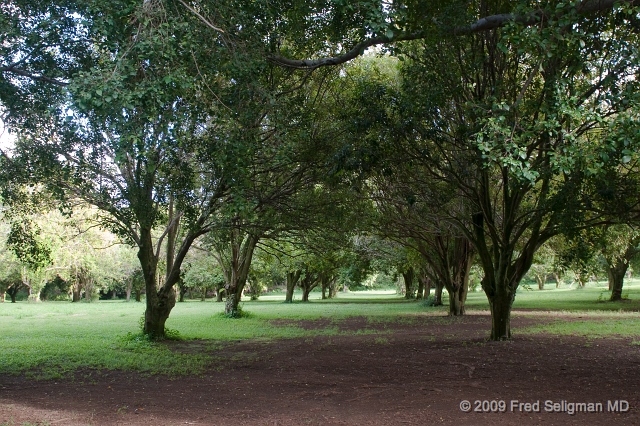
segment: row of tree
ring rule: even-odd
[[[68,214],[76,199],[95,207],[100,224],[136,249],[146,292],[145,334],[161,338],[190,252],[203,248],[221,264],[225,285],[227,315],[235,316],[256,249],[267,244],[276,252],[289,243],[315,248],[318,265],[333,265],[353,250],[327,249],[327,245],[346,248],[358,234],[367,240],[379,236],[411,250],[403,272],[406,282],[433,283],[449,291],[451,314],[462,314],[473,262],[482,266],[482,286],[492,310],[491,339],[510,339],[510,313],[517,289],[542,246],[563,235],[569,245],[591,238],[593,232],[629,234],[611,226],[633,226],[637,222],[638,188],[638,13],[634,1],[596,0],[552,2],[502,1],[285,1],[251,2],[180,0],[48,0],[44,1],[10,0],[0,5],[3,41],[0,47],[0,95],[4,122],[18,136],[13,150],[2,150],[3,203],[13,209],[44,193]],[[334,277],[321,266],[315,272],[298,268],[291,272],[289,283],[315,276],[314,282],[331,283]],[[381,46],[383,55],[348,63],[372,46]],[[626,264],[631,255],[615,250],[613,265]],[[361,240],[363,249],[377,250],[375,242]],[[410,261],[420,255],[419,269]]]

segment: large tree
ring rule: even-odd
[[[451,225],[474,247],[484,271],[483,288],[489,299],[492,315],[491,339],[510,339],[510,311],[520,281],[531,265],[535,251],[551,237],[567,230],[591,226],[608,220],[594,200],[619,189],[607,176],[609,167],[626,161],[631,146],[638,141],[623,131],[633,119],[637,104],[635,75],[638,69],[634,33],[617,31],[625,23],[632,25],[625,11],[586,18],[578,11],[564,10],[534,27],[516,20],[507,26],[456,38],[433,38],[401,47],[405,58],[402,74],[403,89],[392,96],[386,96],[395,87],[373,82],[374,89],[390,100],[385,106],[370,102],[372,113],[367,113],[356,133],[361,145],[354,153],[367,152],[366,160],[384,172],[398,167],[384,162],[388,144],[401,153],[410,178],[404,181],[405,210],[422,205],[439,214],[430,223],[434,236],[447,226],[436,226],[438,221]],[[510,6],[505,3],[470,10],[471,15],[507,12]],[[619,212],[633,207],[618,197],[609,207]],[[421,192],[407,185],[411,180],[424,182]]]
[[[11,170],[29,182],[41,182],[48,190],[62,198],[77,197],[101,209],[104,225],[137,247],[146,289],[145,334],[160,338],[164,337],[164,325],[175,302],[174,286],[179,279],[183,260],[195,240],[210,230],[217,220],[216,213],[244,174],[254,141],[236,137],[252,125],[242,113],[242,105],[250,102],[254,92],[247,76],[256,71],[249,49],[244,50],[242,28],[253,27],[227,22],[229,28],[236,28],[236,34],[230,35],[218,29],[194,24],[197,18],[179,3],[155,1],[142,2],[122,0],[68,10],[47,22],[50,28],[66,32],[69,15],[91,43],[87,51],[80,49],[67,53],[86,66],[84,70],[73,74],[63,84],[51,83],[63,89],[62,95],[50,101],[47,114],[39,114],[37,108],[22,108],[41,116],[37,126],[18,122],[13,128],[19,135],[15,151],[4,158]],[[157,284],[159,259],[163,251],[166,255],[166,273],[163,282]],[[7,9],[9,13],[28,14],[33,11],[16,3],[16,9]],[[232,13],[225,14],[230,21],[236,19]]]

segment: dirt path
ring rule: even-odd
[[[167,380],[158,377],[142,378],[134,374],[110,371],[78,373],[74,381],[35,382],[16,376],[0,377],[0,425],[22,425],[25,421],[53,425],[315,425],[411,425],[415,424],[516,425],[613,425],[640,425],[640,346],[631,345],[629,339],[588,339],[577,337],[521,336],[510,342],[485,342],[490,318],[484,315],[472,315],[464,318],[421,317],[412,323],[370,324],[363,318],[353,318],[340,323],[341,330],[364,330],[379,333],[283,340],[266,343],[244,341],[227,344],[215,354],[226,359],[203,376]],[[487,401],[484,408],[500,410],[499,401],[504,401],[505,412],[488,413],[462,412],[459,405],[463,401]],[[532,317],[514,316],[512,324],[517,337],[517,328],[547,321],[543,316]],[[583,408],[598,410],[601,402],[603,412],[570,414],[572,403],[594,403]],[[627,412],[608,412],[608,401],[625,400],[630,405]],[[172,344],[175,351],[196,351],[205,348],[196,342]],[[328,320],[301,322],[305,328],[326,327]],[[512,399],[525,404],[539,402],[539,413],[536,406],[512,405]],[[544,409],[555,409],[564,411],[552,414]],[[545,406],[545,400],[557,404]]]

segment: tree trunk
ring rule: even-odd
[[[424,298],[424,293],[425,283],[424,279],[420,276],[419,275],[417,279],[418,281],[418,288],[416,296],[417,301],[418,300],[420,300]]]
[[[231,241],[231,264],[229,269],[231,278],[227,289],[227,300],[225,306],[225,315],[231,317],[237,317],[239,313],[238,308],[249,274],[249,270],[251,263],[254,250],[259,240],[257,236],[250,234],[240,238],[240,230],[233,230]]]
[[[309,295],[312,290],[317,287],[321,280],[319,274],[314,273],[310,271],[308,267],[305,270],[304,277],[300,279],[300,284],[298,285],[302,288],[303,292],[302,298],[302,302],[309,302]]]
[[[293,300],[293,293],[302,272],[300,269],[296,271],[291,271],[287,272],[286,276],[286,280],[287,288],[286,293],[285,302],[291,303]]]
[[[628,268],[628,263],[622,260],[620,260],[617,264],[613,265],[608,265],[607,269],[608,275],[609,286],[612,292],[611,294],[610,301],[618,301],[622,299],[622,293],[624,278]]]
[[[546,276],[542,275],[536,275],[535,278],[538,285],[538,289],[540,290],[544,290],[545,280],[546,282]]]
[[[206,301],[206,297],[207,287],[203,287],[201,295],[201,301]]]
[[[184,302],[187,289],[182,279],[180,279],[180,281],[178,283],[178,289],[179,297],[178,302]]]
[[[415,298],[414,289],[413,283],[415,274],[413,267],[411,267],[402,273],[405,289],[405,299],[411,299]]]
[[[337,279],[335,278],[330,282],[329,287],[329,298],[335,298],[337,294]]]
[[[176,301],[174,288],[167,289],[163,287],[157,288],[157,267],[158,259],[153,249],[151,230],[142,228],[140,232],[140,237],[141,241],[138,253],[145,283],[146,301],[146,308],[144,316],[144,320],[143,333],[149,336],[153,339],[163,339],[165,336],[165,324],[173,307],[175,306]]]
[[[435,299],[433,306],[440,306],[443,304],[442,301],[442,294],[444,286],[440,281],[437,281],[435,287],[435,291],[434,295]]]
[[[72,302],[79,302],[81,298],[81,286],[80,284],[76,282],[72,287]]]
[[[135,301],[137,302],[141,302],[141,293],[142,293],[141,289],[137,289],[135,292]]]
[[[559,286],[561,282],[560,275],[558,273],[554,273],[554,275],[556,283],[556,289],[560,287]]]
[[[459,316],[465,314],[465,304],[468,290],[468,286],[464,286],[453,291],[449,291],[449,315],[454,316]],[[442,304],[442,302],[439,303]]]
[[[221,287],[217,289],[216,296],[216,302],[222,302],[224,293],[226,291],[224,287]]]
[[[503,289],[497,288],[499,289],[494,296],[488,296],[492,320],[491,334],[490,339],[494,341],[504,340],[508,340],[511,338],[510,325],[510,317],[511,309],[515,296],[515,291],[506,291]]]
[[[8,293],[10,297],[11,301],[11,303],[16,303],[16,297],[19,290],[21,286],[21,284],[19,285],[15,284],[6,289],[6,293]]]
[[[128,302],[130,301],[133,285],[133,279],[130,279],[126,287],[126,302]]]
[[[302,302],[308,302],[309,300],[309,294],[311,290],[311,288],[303,288]]]
[[[322,300],[327,299],[326,291],[329,290],[329,299],[331,296],[331,291],[330,286],[333,281],[334,281],[332,277],[332,276],[323,273],[320,279],[322,291]]]

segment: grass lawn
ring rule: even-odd
[[[53,378],[70,375],[85,368],[133,370],[147,374],[165,373],[177,375],[198,373],[216,361],[215,356],[200,354],[179,354],[172,351],[165,344],[149,342],[139,335],[139,323],[144,311],[144,303],[116,301],[102,301],[91,303],[48,302],[38,303],[21,302],[0,304],[0,374],[26,372],[35,378]],[[423,303],[406,300],[392,292],[366,292],[340,293],[335,300],[320,300],[320,292],[313,292],[310,303],[283,304],[284,293],[262,296],[258,302],[244,301],[241,308],[251,316],[237,320],[224,318],[221,314],[224,307],[223,303],[192,301],[177,304],[167,322],[167,327],[176,331],[182,339],[201,339],[213,349],[223,342],[242,339],[274,339],[337,334],[342,333],[335,324],[346,317],[365,316],[373,324],[410,320],[417,315],[446,315],[446,307],[427,307]],[[637,316],[640,306],[640,281],[634,280],[626,284],[624,293],[630,300],[609,304],[605,283],[593,283],[581,290],[567,288],[538,290],[519,289],[514,307],[517,315],[534,313],[518,311],[534,309],[550,311],[550,315],[561,314],[556,322],[544,327],[533,327],[516,331],[521,334],[543,332],[586,335],[595,337],[615,335],[640,337],[640,320]],[[274,325],[271,320],[314,320],[328,317],[332,320],[327,327],[311,330],[285,324]],[[467,307],[470,312],[488,311],[487,299],[481,291],[469,294]],[[568,322],[564,319],[567,315],[577,317]]]

